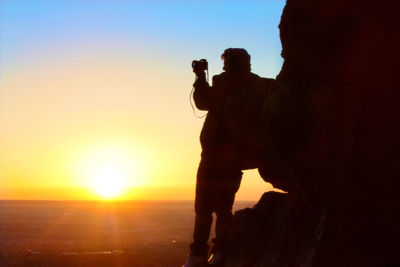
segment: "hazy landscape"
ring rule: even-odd
[[[149,202],[133,201],[122,202],[70,201],[0,201],[0,266],[138,266],[142,267],[153,266],[180,266],[188,252],[188,246],[191,241],[194,215],[192,201]],[[235,206],[235,210],[252,206],[254,202],[238,202]]]

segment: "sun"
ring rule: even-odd
[[[137,192],[137,189],[146,184],[148,175],[145,171],[146,162],[144,158],[146,154],[138,147],[123,143],[119,144],[105,144],[91,145],[83,148],[79,155],[75,157],[74,171],[78,183],[88,189],[88,198],[92,199],[111,200],[126,200],[132,198],[133,191]]]
[[[102,198],[105,199],[113,199],[121,196],[126,188],[127,184],[127,177],[119,167],[111,164],[107,164],[109,165],[99,166],[97,169],[93,170],[92,177],[92,184],[91,186],[94,192]]]

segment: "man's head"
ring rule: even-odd
[[[250,60],[250,56],[245,49],[241,48],[227,48],[221,56],[222,60],[224,61],[224,65],[223,69],[228,72],[241,72],[246,71],[250,72],[251,68]]]

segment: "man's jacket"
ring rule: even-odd
[[[250,153],[259,146],[259,136],[261,125],[261,114],[262,106],[273,89],[274,81],[273,79],[262,78],[257,75],[250,72],[246,72],[234,75],[224,72],[213,77],[211,86],[203,79],[198,79],[194,84],[195,91],[193,95],[195,103],[198,109],[207,110],[208,112],[201,132],[200,139],[203,151],[212,151],[222,145],[226,145],[233,146],[243,154]]]

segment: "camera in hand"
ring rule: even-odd
[[[193,72],[198,73],[203,72],[207,70],[208,70],[208,63],[206,59],[202,59],[198,60],[193,60],[192,63]]]

